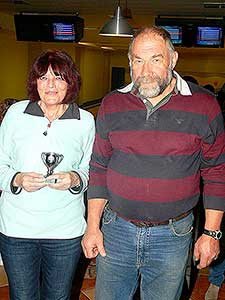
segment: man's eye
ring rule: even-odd
[[[139,59],[135,59],[137,60],[134,60],[134,64],[139,64],[137,65],[143,64],[143,60]]]
[[[154,63],[160,63],[161,60],[159,58],[155,58],[151,61]]]

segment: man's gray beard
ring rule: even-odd
[[[168,75],[166,79],[163,79],[157,76],[154,76],[153,79],[149,78],[149,76],[143,76],[138,78],[134,84],[135,86],[138,90],[139,94],[145,98],[153,98],[158,96],[163,93],[166,88],[167,88],[171,81],[173,76],[172,74],[172,70],[168,70]],[[150,86],[148,87],[143,87],[142,88],[141,83],[150,84]],[[155,81],[154,82],[153,86],[152,84],[153,80]]]

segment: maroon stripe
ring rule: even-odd
[[[220,109],[217,101],[212,96],[205,94],[198,94],[196,93],[189,97],[187,96],[181,99],[179,95],[173,97],[172,100],[174,101],[169,101],[166,105],[161,107],[162,110],[171,110],[188,112],[202,115],[206,115],[208,117],[209,123],[220,113]]]
[[[206,183],[204,186],[204,194],[207,195],[215,197],[219,197],[224,198],[225,192],[225,184],[213,183]]]
[[[107,176],[108,189],[120,197],[123,198],[135,201],[152,202],[171,202],[181,200],[185,198],[191,197],[199,192],[199,188],[198,184],[199,180],[199,176],[197,174],[181,179],[172,180],[152,179],[142,179],[125,176],[117,173],[110,169],[108,169]]]
[[[178,95],[173,96],[169,102],[160,108],[162,110],[171,110],[187,112],[203,115],[207,116],[210,123],[220,112],[220,108],[216,100],[212,96],[205,94],[195,93],[191,96],[185,96],[185,97]],[[135,110],[146,110],[144,103],[136,97],[130,94],[120,94],[115,93],[108,96],[103,100],[102,104],[104,104],[104,110],[101,104],[98,114],[101,118],[102,117],[107,114],[111,114],[117,112],[123,112]],[[119,95],[119,97],[116,96]]]
[[[203,152],[204,154],[205,152],[204,157],[208,159],[212,158],[216,158],[221,155],[223,153],[225,153],[225,132],[221,132],[223,133],[218,136],[217,137],[214,143],[213,143],[213,147],[211,147],[212,145],[210,144],[203,144],[202,147]],[[224,147],[221,147],[221,145],[224,145]],[[221,152],[222,150],[222,153]]]
[[[112,150],[111,145],[108,141],[101,138],[98,133],[96,133],[94,147],[94,153],[99,154],[97,155],[102,155],[106,157],[110,157],[111,155]],[[104,150],[104,154],[103,152]]]
[[[90,178],[90,183],[89,181],[90,186],[104,186],[105,188],[106,184],[106,178],[105,173],[93,172],[92,170]]]
[[[109,95],[103,100],[99,110],[98,112],[98,116],[100,117],[104,117],[104,115],[110,114],[118,112],[123,112],[135,110],[144,110],[145,112],[146,108],[145,105],[142,100],[130,94],[126,94],[117,93],[110,95]]]
[[[214,182],[218,182],[218,178],[219,178],[221,182],[223,179],[223,183],[225,183],[225,163],[221,163],[213,168],[206,168],[202,169],[202,174],[203,178],[207,178],[207,180],[214,181]],[[224,186],[225,188],[225,185]]]

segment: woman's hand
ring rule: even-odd
[[[33,172],[22,172],[17,174],[13,182],[13,186],[22,188],[28,192],[33,192],[38,190],[46,186],[48,184],[46,184],[44,176],[41,174]]]
[[[49,183],[48,184],[49,187],[54,189],[61,190],[67,190],[71,188],[71,187],[78,186],[80,183],[80,179],[79,175],[75,172],[63,172],[61,173],[56,173],[52,175],[47,177],[47,180],[50,182],[50,181],[54,182],[55,180],[55,183]]]

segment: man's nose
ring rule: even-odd
[[[142,67],[142,75],[146,75],[150,73],[152,68],[151,69],[151,65],[150,62],[144,62],[143,66]]]

